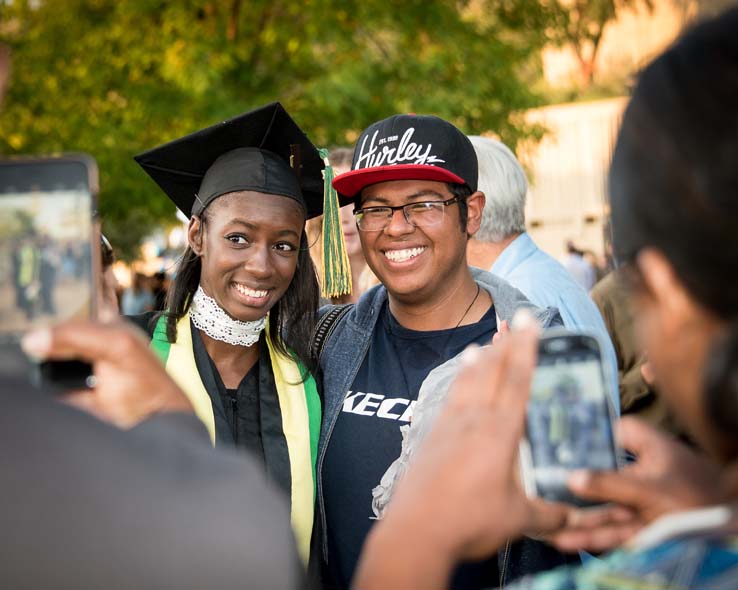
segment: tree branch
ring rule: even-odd
[[[238,35],[238,25],[242,0],[232,0],[231,2],[227,27],[227,39],[232,42],[235,41]]]
[[[9,46],[3,43],[0,43],[0,105],[2,104],[3,98],[10,78],[11,66],[11,51]]]

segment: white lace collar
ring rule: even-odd
[[[266,317],[253,321],[242,321],[234,319],[223,310],[213,298],[208,296],[199,285],[197,290],[194,294],[190,308],[190,317],[195,327],[201,330],[211,338],[236,346],[250,347],[257,343],[266,323]]]

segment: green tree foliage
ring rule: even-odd
[[[0,152],[7,154],[85,151],[97,158],[101,173],[100,207],[106,232],[123,256],[132,257],[142,236],[160,224],[173,221],[174,208],[130,158],[137,152],[273,100],[280,100],[318,145],[350,144],[368,123],[396,112],[429,112],[448,118],[470,133],[494,129],[509,145],[540,132],[523,124],[520,112],[539,103],[527,84],[533,56],[544,41],[548,14],[527,0],[448,1],[302,0],[0,0],[0,42],[10,46],[12,69],[0,119]]]

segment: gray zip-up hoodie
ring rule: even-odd
[[[345,398],[360,368],[372,340],[372,334],[382,307],[387,299],[387,290],[381,285],[368,290],[346,315],[339,322],[324,344],[319,364],[322,375],[323,413],[317,460],[317,522],[321,550],[325,561],[329,561],[323,488],[323,464],[328,444]],[[543,328],[564,325],[556,308],[537,308],[520,292],[504,280],[488,272],[470,267],[473,277],[480,287],[488,291],[493,301],[498,321],[511,321],[516,311],[523,308],[530,309]],[[539,542],[526,539],[500,553],[499,559],[502,586],[506,579],[550,568],[568,562],[566,558],[551,548]],[[320,310],[320,317],[328,312],[333,306],[326,306]]]

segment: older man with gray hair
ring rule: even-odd
[[[481,267],[504,279],[518,289],[536,306],[558,308],[566,328],[594,332],[603,341],[605,357],[609,360],[613,394],[617,391],[617,361],[614,349],[599,311],[589,296],[573,279],[566,269],[557,261],[538,247],[526,231],[524,210],[528,185],[524,171],[512,151],[501,142],[487,137],[469,136],[478,157],[478,187],[487,197],[480,228],[467,245],[469,265]],[[619,410],[618,398],[614,394],[615,412]]]

